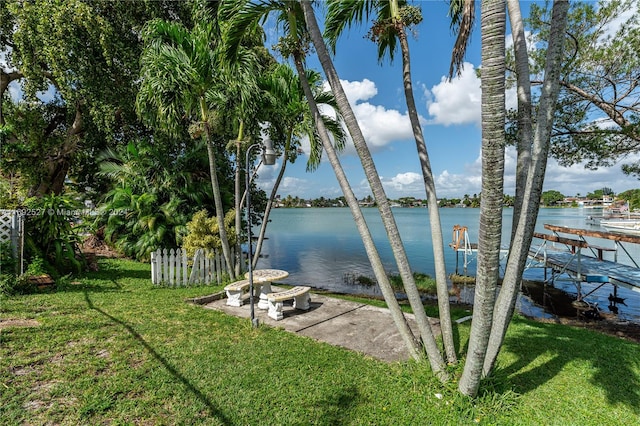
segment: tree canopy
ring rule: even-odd
[[[580,163],[591,169],[611,166],[640,151],[640,50],[640,13],[633,0],[608,0],[597,2],[572,2],[569,14],[562,73],[560,82],[561,89],[553,127],[551,154],[564,166]],[[532,2],[530,15],[527,21],[530,32],[530,49],[532,84],[536,87],[541,86],[549,31],[550,9]],[[623,165],[623,171],[639,175],[640,163],[634,161]],[[511,138],[516,137],[515,128],[511,127]]]

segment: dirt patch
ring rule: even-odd
[[[587,320],[564,318],[560,317],[555,319],[548,319],[530,318],[536,321],[544,323],[555,323],[597,331],[602,333],[638,343],[640,343],[640,324],[606,319],[598,320]]]
[[[0,319],[0,330],[3,329],[13,327],[35,327],[40,325],[39,321],[27,319]]]
[[[103,230],[99,230],[96,234],[88,235],[84,240],[81,247],[82,252],[89,257],[98,257],[117,258],[122,257],[118,252],[114,250],[108,245],[104,239],[104,234]]]

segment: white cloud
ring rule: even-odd
[[[378,92],[375,83],[365,78],[361,81],[354,81],[340,80],[343,88],[355,115],[363,135],[372,153],[378,151],[392,142],[413,138],[409,116],[394,109],[387,109],[386,107],[369,102],[365,102],[376,96]],[[350,142],[344,154],[356,154],[351,142]],[[329,89],[328,83],[325,82],[325,88]]]
[[[443,76],[440,82],[424,93],[427,98],[427,108],[431,118],[428,124],[440,124],[446,126],[460,124],[470,124],[468,123],[480,124],[481,96],[480,80],[476,75],[474,65],[470,63],[465,62],[464,67],[460,76],[448,81],[447,77]]]
[[[410,122],[408,115],[399,113],[399,111],[368,103],[361,103],[354,106],[354,112],[358,120],[361,129],[370,149],[374,152],[380,148],[385,146],[394,141],[405,140],[413,137]]]
[[[568,167],[560,166],[554,158],[548,160],[543,191],[556,190],[567,196],[579,194],[584,195],[604,187],[609,187],[616,193],[640,187],[640,183],[636,177],[623,175],[619,165],[609,168],[601,168],[597,170],[591,170],[585,169],[583,164],[579,164]],[[436,189],[439,198],[460,198],[465,194],[481,193],[482,171],[482,164],[480,153],[473,163],[465,164],[463,173],[453,174],[446,170],[436,177]],[[515,191],[515,177],[516,155],[515,148],[507,147],[505,155],[504,193],[514,195]],[[628,161],[636,161],[640,158],[640,154],[637,158],[629,158]]]
[[[390,179],[381,178],[386,192],[389,198],[396,199],[405,196],[414,196],[418,198],[426,198],[419,195],[425,193],[422,175],[414,172],[406,172],[404,173],[400,173]]]
[[[287,176],[285,174],[279,186],[278,193],[284,196],[288,195],[297,196],[303,196],[306,192],[303,188],[308,188],[310,183],[307,179]],[[275,183],[275,176],[261,176],[261,178],[256,181],[257,186],[269,195]]]
[[[465,63],[461,76],[449,81],[446,76],[441,77],[441,81],[430,90],[425,88],[424,96],[428,99],[427,106],[431,118],[427,123],[433,125],[443,125],[448,126],[453,125],[474,124],[479,126],[481,122],[481,83],[476,74],[473,64]],[[506,89],[505,100],[507,110],[517,108],[516,88]]]
[[[354,81],[340,80],[348,100],[352,106],[356,105],[360,101],[365,101],[370,99],[378,93],[375,83],[366,78],[361,81]],[[325,83],[325,86],[328,90],[328,83]]]

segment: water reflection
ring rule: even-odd
[[[349,210],[345,208],[276,209],[272,213],[262,254],[258,268],[274,268],[287,270],[290,274],[284,282],[297,285],[305,285],[336,292],[365,294],[377,296],[382,295],[377,286],[354,285],[352,277],[364,276],[373,279],[373,273],[362,242]],[[393,209],[412,270],[434,276],[433,253],[427,209]],[[450,242],[454,224],[468,226],[470,238],[476,243],[478,232],[479,209],[440,209],[445,248],[445,261],[448,275],[456,271],[456,253],[446,245]],[[544,223],[583,229],[599,229],[586,221],[587,214],[581,209],[541,209],[536,225],[536,231],[545,232]],[[379,216],[377,209],[362,209],[386,270],[391,274],[397,273],[392,252]],[[619,288],[619,296],[627,299],[627,306],[617,306],[620,318],[626,320],[640,321],[640,298],[638,294],[627,289]],[[517,307],[523,314],[540,317],[554,314],[549,306],[539,307],[530,296],[521,295]],[[608,295],[613,292],[611,284],[596,290],[594,285],[583,284],[583,293],[594,292],[588,298],[606,311],[609,304]],[[503,220],[503,245],[507,246],[513,210],[505,208]],[[575,296],[576,290],[574,284],[568,281],[557,281],[554,287]],[[530,269],[525,276],[531,280],[544,280],[544,274],[541,269]],[[631,255],[640,258],[640,247],[629,245]],[[628,263],[629,256],[619,251],[618,262]],[[598,240],[597,246],[613,246],[613,242]],[[473,295],[473,287],[464,290],[463,296]],[[475,263],[469,265],[469,273],[474,275]],[[609,260],[613,260],[613,254],[609,253]]]

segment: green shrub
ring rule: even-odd
[[[17,261],[13,254],[13,250],[11,246],[8,242],[0,243],[0,294],[8,295],[13,293],[16,285],[16,273]]]
[[[421,293],[432,294],[437,294],[436,284],[436,280],[427,274],[416,272],[414,272],[413,276],[418,289]],[[402,279],[399,275],[394,275],[389,277],[393,288],[397,291],[404,291]]]
[[[72,227],[71,220],[80,207],[74,200],[66,196],[46,195],[40,198],[31,198],[25,202],[28,209],[36,214],[27,217],[25,224],[25,241],[26,257],[30,259],[41,258],[44,266],[49,274],[55,277],[68,272],[81,272],[87,264],[80,250],[80,238]]]
[[[203,248],[208,249],[220,250],[222,246],[219,234],[219,228],[216,217],[209,217],[206,210],[201,210],[194,214],[191,221],[187,225],[188,233],[183,239],[183,248],[187,250],[187,254],[192,257],[197,249]],[[230,210],[226,215],[224,221],[230,246],[236,245],[236,234],[234,225],[235,221],[235,210]]]

